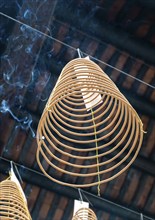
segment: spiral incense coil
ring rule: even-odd
[[[20,190],[15,182],[8,179],[9,180],[2,181],[0,184],[0,219],[3,220],[7,220],[5,219],[12,220],[31,220],[31,217],[28,210],[27,205],[24,200],[23,195],[22,195]]]
[[[118,176],[128,168],[134,161],[141,147],[143,136],[143,126],[139,117],[134,109],[112,81],[102,70],[96,63],[84,58],[79,58],[71,61],[64,67],[51,94],[44,110],[38,126],[37,133],[38,138],[37,141],[38,146],[37,151],[37,161],[41,169],[46,176],[56,182],[65,185],[77,187],[88,187],[101,184],[111,180]],[[59,180],[61,176],[61,181]]]
[[[82,208],[78,210],[73,217],[72,220],[97,220],[97,218],[94,212],[89,208]]]

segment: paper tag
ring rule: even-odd
[[[95,88],[90,88],[89,90],[89,86],[88,84],[84,84],[84,86],[86,87],[81,89],[83,98],[87,111],[88,111],[94,106],[103,102],[102,99],[101,95],[96,91],[100,91],[99,90]],[[86,65],[81,66],[83,67],[80,66],[80,70],[82,70],[84,74],[84,75],[80,76],[82,75],[77,75],[77,79],[87,79],[92,76],[87,72],[87,73],[84,71],[88,70],[88,69]],[[73,68],[75,69],[75,70],[78,74],[78,66]],[[89,57],[86,57],[86,59],[89,59]],[[88,91],[91,90],[91,92]],[[88,89],[87,87],[88,85]]]
[[[23,196],[23,198],[27,204],[27,201],[25,195],[21,186],[12,168],[11,169],[11,175],[9,176],[11,176],[10,180],[16,183],[19,188],[19,189],[21,192]]]
[[[74,208],[73,217],[77,211],[82,208],[89,208],[89,204],[90,203],[77,200],[74,200]]]

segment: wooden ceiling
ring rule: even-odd
[[[101,198],[97,197],[97,187],[88,188],[82,191],[83,199],[90,202],[90,206],[95,212],[98,219],[111,220],[140,220],[140,213],[144,213],[144,219],[155,219],[155,106],[155,14],[155,1],[151,0],[146,1],[142,0],[51,0],[36,1],[1,0],[0,4],[1,8],[0,21],[1,37],[0,45],[1,55],[0,90],[0,180],[7,178],[10,167],[10,161],[16,162],[20,174],[23,180],[23,188],[27,198],[29,209],[34,220],[67,220],[72,218],[74,198],[79,199],[79,194],[77,189],[61,186],[47,179],[41,172],[36,162],[36,131],[38,123],[47,100],[64,65],[71,60],[79,56],[75,48],[80,48],[85,58],[85,53],[90,55],[92,60],[100,66],[115,83],[139,114],[144,126],[145,131],[143,144],[139,154],[132,166],[120,176],[112,181],[101,186]],[[106,63],[124,72],[110,67]],[[65,178],[62,174],[59,179]]]

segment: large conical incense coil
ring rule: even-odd
[[[2,181],[0,184],[0,219],[3,220],[7,220],[5,219],[12,220],[31,220],[31,217],[29,213],[25,199],[23,196],[19,187],[15,182],[10,180],[11,179],[9,179]]]
[[[82,208],[78,210],[73,217],[72,220],[97,220],[97,218],[94,212],[89,208]]]
[[[44,174],[52,180],[65,185],[79,187],[87,187],[100,184],[111,180],[118,176],[128,168],[134,161],[141,147],[143,136],[143,126],[139,117],[134,109],[112,81],[102,70],[96,63],[84,58],[79,58],[71,61],[64,67],[52,92],[47,103],[39,123],[37,133],[38,139],[37,160],[40,167]],[[60,175],[62,181],[59,180]]]

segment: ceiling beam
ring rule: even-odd
[[[75,188],[64,186],[51,181],[46,176],[39,172],[34,170],[30,169],[29,168],[19,164],[16,164],[17,167],[20,173],[22,179],[26,182],[30,184],[39,186],[39,187],[56,193],[69,198],[72,199],[79,199],[79,193],[77,189]],[[92,203],[94,208],[109,212],[114,214],[114,215],[122,217],[123,219],[134,220],[140,219],[140,213],[139,213],[134,210],[129,209],[126,207],[113,202],[102,198],[92,194],[86,191],[82,190],[82,191],[90,202]],[[7,159],[0,157],[0,172],[6,175],[10,169],[10,161]],[[144,215],[143,219],[145,220],[149,220],[152,218],[145,215]]]
[[[59,20],[65,23],[69,23],[71,25],[75,28],[79,29],[84,32],[88,34],[98,38],[100,41],[108,43],[114,45],[123,51],[130,53],[132,57],[133,56],[137,57],[143,60],[147,63],[153,65],[155,64],[154,48],[151,44],[140,39],[135,37],[132,35],[124,31],[120,28],[112,25],[108,23],[103,20],[102,21],[89,16],[85,16],[81,8],[81,12],[78,11],[80,10],[75,10],[67,5],[68,4],[57,4],[57,5],[54,12],[54,17]]]

